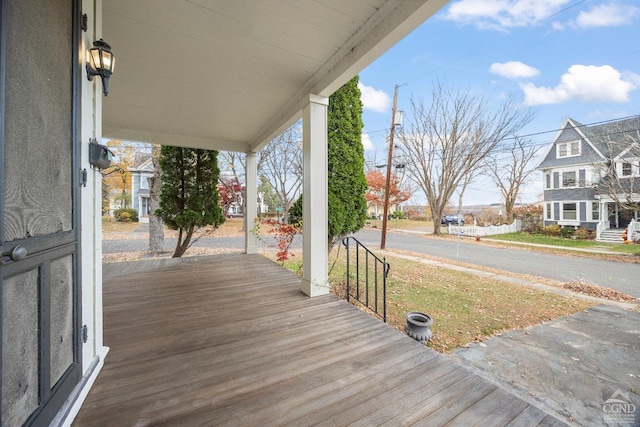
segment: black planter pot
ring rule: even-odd
[[[430,329],[433,323],[433,319],[429,316],[420,312],[409,312],[406,316],[406,322],[405,331],[409,336],[418,341],[424,343],[432,337],[432,332]]]

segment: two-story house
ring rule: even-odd
[[[150,153],[137,153],[135,157],[134,167],[129,170],[131,173],[131,199],[132,207],[138,211],[139,222],[145,223],[149,223],[149,199],[150,195],[148,178],[152,177],[154,170]]]
[[[593,125],[584,125],[568,117],[544,154],[538,168],[543,172],[544,198],[544,225],[556,224],[563,226],[581,227],[596,231],[599,239],[603,231],[611,229],[620,229],[626,227],[632,219],[638,219],[638,205],[640,199],[640,116]]]

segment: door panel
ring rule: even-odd
[[[51,365],[50,383],[53,387],[74,362],[73,353],[73,333],[74,329],[73,320],[73,256],[69,255],[51,262],[50,292],[51,306],[50,312],[51,318],[50,359]]]
[[[38,392],[39,388],[38,371],[38,268],[16,275],[2,281],[2,311],[3,315],[2,336],[12,338],[3,342],[2,351],[2,425],[13,426],[21,426],[29,415],[38,408]]]
[[[80,307],[80,285],[78,279],[78,204],[79,191],[77,167],[78,82],[80,66],[78,62],[79,0],[0,0],[0,58],[5,67],[0,67],[0,88],[2,92],[0,110],[0,156],[3,172],[0,177],[0,248],[5,255],[0,259],[1,355],[2,380],[0,426],[49,425],[81,378]],[[5,254],[17,245],[26,249],[26,256],[13,260]]]
[[[41,2],[36,0],[20,1],[12,0],[7,2],[8,13],[6,58],[4,197],[3,241],[8,242],[19,239],[72,230],[71,150],[72,140],[71,55],[72,12],[71,1]],[[25,51],[36,54],[25,55]],[[23,27],[26,22],[31,28]],[[61,28],[66,28],[66,35]]]

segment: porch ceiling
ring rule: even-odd
[[[246,0],[103,0],[103,37],[112,47],[116,60],[115,72],[110,82],[110,94],[103,101],[103,137],[110,138],[243,152],[256,151],[299,117],[310,93],[328,96],[446,4],[447,0],[272,0],[268,1]]]

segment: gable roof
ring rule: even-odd
[[[135,154],[133,167],[129,169],[130,171],[147,172],[153,172],[154,168],[153,169],[153,164],[151,154],[143,152],[137,152]]]
[[[616,159],[623,153],[633,150],[640,150],[636,145],[640,140],[640,116],[634,116],[625,119],[592,125],[585,125],[571,118],[567,117],[551,143],[548,146],[537,169],[546,169],[554,167],[601,162],[610,159]],[[581,156],[557,159],[555,155],[555,148],[558,143],[579,139],[585,143]]]

